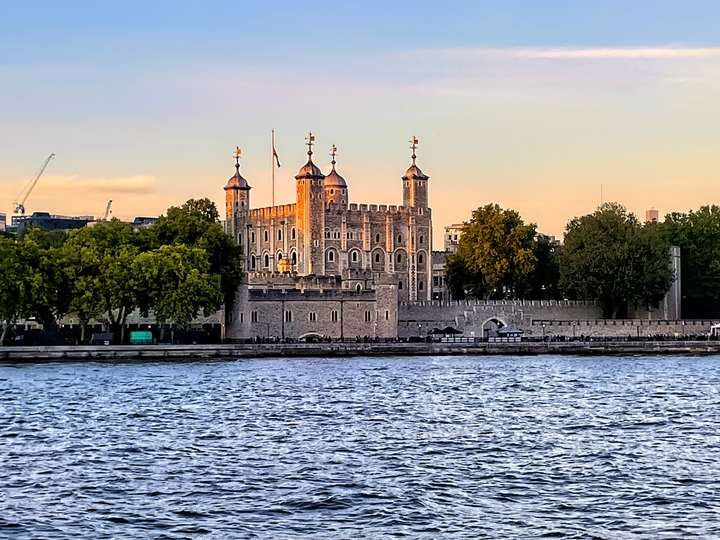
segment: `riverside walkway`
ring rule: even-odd
[[[674,354],[679,355],[720,354],[720,341],[619,341],[593,342],[573,341],[573,342],[453,343],[422,342],[414,343],[367,343],[361,342],[236,344],[200,345],[99,346],[0,347],[0,361],[19,363],[27,362],[70,361],[179,360],[188,359],[234,359],[268,357],[339,357],[362,356],[433,356],[456,355],[531,355],[544,354],[593,355],[643,355]]]

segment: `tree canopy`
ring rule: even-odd
[[[660,301],[671,285],[673,276],[670,264],[669,245],[663,240],[654,224],[641,225],[633,214],[617,203],[606,203],[593,213],[571,220],[567,226],[564,243],[560,259],[560,285],[568,298],[599,300],[605,317],[625,316],[629,307],[639,306],[651,308]]]
[[[473,211],[471,220],[464,225],[457,252],[449,257],[447,263],[447,277],[448,285],[455,298],[463,298],[467,295],[482,298],[495,298],[516,297],[519,285],[531,289],[527,281],[537,262],[535,241],[536,229],[535,224],[525,224],[518,213],[514,210],[502,209],[498,204],[489,204]]]
[[[684,317],[717,317],[720,313],[720,207],[714,205],[701,207],[697,210],[686,213],[672,213],[666,216],[665,220],[659,227],[663,237],[668,243],[681,247],[681,278],[682,308]]]

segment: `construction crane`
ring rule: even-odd
[[[108,200],[105,211],[102,221],[107,221],[111,213],[112,202],[114,202],[112,200]]]
[[[40,178],[46,169],[50,161],[56,156],[52,152],[45,160],[39,171],[20,193],[17,198],[15,203],[15,215],[25,215],[25,203],[27,199],[32,192]]]

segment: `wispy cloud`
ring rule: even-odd
[[[458,59],[469,58],[511,58],[537,60],[631,59],[666,60],[712,58],[720,58],[720,47],[702,47],[672,46],[619,47],[470,47],[430,49],[419,50],[415,52],[424,55],[441,55],[445,57]]]
[[[44,184],[51,185],[56,188],[87,193],[90,192],[136,194],[145,194],[154,192],[156,189],[156,177],[148,175],[140,175],[124,177],[94,178],[84,178],[77,175],[69,176],[49,176],[42,180]]]

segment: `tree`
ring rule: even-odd
[[[0,320],[2,324],[2,331],[0,335],[0,346],[4,343],[9,328],[15,325],[19,318],[27,316],[31,286],[30,270],[25,263],[15,239],[0,236]]]
[[[138,289],[143,291],[143,301],[140,307],[144,310],[152,310],[160,323],[171,321],[180,325],[187,325],[201,312],[207,315],[217,310],[222,302],[219,275],[210,273],[210,265],[206,251],[199,248],[193,248],[183,245],[165,245],[156,250],[142,253],[135,258],[133,271],[138,280]]]
[[[220,275],[220,284],[227,313],[234,300],[237,288],[242,277],[241,248],[224,232],[219,220],[219,215],[215,204],[207,199],[191,199],[180,207],[171,207],[149,230],[151,245],[155,248],[171,244],[182,244],[203,249],[207,252],[210,265],[210,272]]]
[[[460,240],[457,252],[448,258],[447,266],[448,282],[454,297],[464,297],[466,291],[470,295],[488,298],[513,297],[517,295],[517,288],[529,275],[533,271],[537,259],[534,252],[535,224],[525,224],[516,211],[503,209],[496,204],[489,204],[475,210],[470,221],[466,223]]]
[[[668,244],[660,238],[657,230],[650,226],[642,227],[634,216],[618,203],[605,203],[594,213],[571,220],[566,229],[565,240],[560,259],[561,287],[569,298],[596,300],[600,302],[605,317],[615,318],[626,313],[629,306],[653,306],[662,298],[669,288],[673,280]]]
[[[520,298],[540,300],[556,300],[562,298],[559,286],[560,275],[559,260],[560,244],[544,234],[537,234],[533,242],[533,254],[536,260],[533,270],[523,279],[519,283],[517,287],[517,294]]]
[[[75,231],[65,245],[64,260],[67,266],[67,271],[72,281],[72,310],[77,313],[84,328],[90,318],[98,316],[102,313],[114,331],[119,333],[121,342],[124,340],[125,323],[130,313],[138,306],[140,293],[138,279],[134,272],[134,262],[141,250],[137,243],[142,239],[136,236],[129,225],[115,219]]]
[[[66,233],[50,232],[37,228],[31,228],[19,236],[17,245],[21,256],[27,269],[30,286],[27,309],[29,316],[34,316],[43,326],[46,330],[56,327],[58,319],[64,316],[68,311],[71,300],[71,289],[68,282],[68,277],[61,262],[62,247],[67,237]]]
[[[688,213],[672,213],[666,216],[665,220],[659,227],[662,235],[668,243],[679,246],[681,250],[681,275],[682,309],[684,317],[715,318],[720,311],[720,207],[713,205],[703,207]]]

